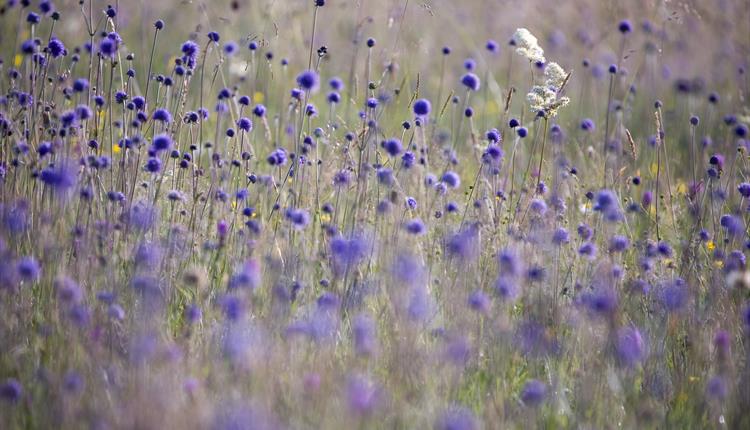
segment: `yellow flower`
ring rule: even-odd
[[[687,190],[686,184],[684,182],[680,182],[677,187],[677,192],[680,194],[686,194]]]
[[[656,163],[652,163],[650,169],[651,172],[654,176],[657,172],[658,167]]]
[[[264,100],[264,94],[261,92],[258,91],[254,93],[253,98],[253,102],[257,104],[258,103],[262,103]]]
[[[715,248],[715,243],[712,241],[708,241],[706,244],[706,249],[707,247],[708,251],[713,251]]]
[[[21,66],[23,57],[19,54],[16,54],[15,58],[14,59],[14,65],[15,67],[19,67]]]
[[[115,154],[119,154],[121,151],[121,149],[119,145],[117,144],[113,144],[113,153]]]

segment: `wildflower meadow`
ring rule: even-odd
[[[750,5],[747,0],[0,0],[0,429],[651,429],[750,429],[750,191]]]

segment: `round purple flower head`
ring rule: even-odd
[[[309,224],[310,220],[310,215],[306,210],[302,209],[288,209],[286,212],[286,217],[292,224],[295,228],[300,230],[305,228]]]
[[[357,415],[366,415],[372,412],[374,408],[378,405],[380,397],[380,391],[378,387],[375,383],[364,376],[360,375],[355,375],[350,377],[347,386],[347,391],[348,401],[351,412]]]
[[[486,49],[491,52],[495,54],[498,50],[498,45],[496,41],[491,39],[486,42]]]
[[[450,171],[446,171],[440,179],[451,188],[458,188],[461,182],[460,177],[456,172]]]
[[[299,86],[303,89],[309,92],[316,91],[319,86],[319,78],[316,72],[311,70],[307,70],[302,72],[297,76],[296,81]]]
[[[418,218],[406,222],[405,228],[408,233],[415,235],[420,235],[422,234],[427,230],[422,220]]]
[[[533,407],[540,406],[545,401],[547,394],[547,388],[545,384],[540,381],[535,379],[531,379],[526,382],[521,392],[521,399],[526,406]]]
[[[472,91],[478,91],[480,88],[480,80],[478,76],[473,73],[467,73],[461,77],[461,83]]]
[[[477,421],[472,412],[467,408],[459,406],[453,406],[441,414],[434,426],[435,430],[474,430],[479,428]]]
[[[157,121],[168,124],[172,122],[172,118],[171,114],[168,110],[161,108],[154,110],[153,118],[156,122]]]
[[[252,121],[249,118],[243,117],[238,120],[237,124],[239,129],[245,132],[250,132],[252,129],[253,125]]]
[[[624,327],[617,331],[616,351],[619,362],[626,367],[632,367],[636,365],[644,359],[646,355],[646,350],[645,343],[638,329],[634,327]]]
[[[632,26],[629,20],[621,20],[618,25],[618,29],[622,34],[626,34],[631,32],[632,30]]]
[[[0,386],[0,398],[5,401],[9,403],[16,403],[20,400],[23,393],[23,388],[20,382],[13,378],[9,378],[3,382]]]
[[[38,261],[34,257],[28,256],[20,259],[17,265],[18,275],[23,279],[27,281],[34,281],[38,279],[41,273],[41,269]]]
[[[392,138],[387,140],[383,142],[382,146],[391,157],[396,157],[401,153],[403,149],[402,144],[400,140],[396,138]]]
[[[422,117],[429,115],[431,109],[431,105],[428,99],[419,99],[414,103],[413,107],[413,111],[415,115]]]

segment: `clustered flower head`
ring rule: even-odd
[[[532,62],[544,63],[546,60],[544,56],[544,50],[539,46],[537,38],[526,28],[518,28],[512,38],[512,40],[516,47],[516,52],[527,59]]]
[[[548,118],[556,116],[558,109],[567,105],[570,101],[568,97],[560,96],[560,94],[569,74],[558,64],[554,62],[546,63],[543,50],[538,44],[537,38],[528,30],[524,28],[521,28],[516,30],[512,40],[517,47],[516,52],[533,62],[544,64],[544,85],[534,85],[527,95],[527,100],[532,111]]]
[[[558,109],[567,105],[570,101],[569,97],[561,96],[559,94],[566,79],[567,75],[560,65],[552,61],[545,66],[544,75],[545,80],[544,85],[535,85],[527,95],[527,101],[529,102],[530,108],[533,112],[541,112],[546,117],[553,117],[557,115]]]

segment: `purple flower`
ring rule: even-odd
[[[62,41],[56,38],[52,38],[48,44],[48,50],[50,54],[53,58],[58,58],[62,56],[67,56],[67,51]]]
[[[441,180],[451,188],[458,188],[461,182],[460,177],[456,172],[451,171],[447,171],[442,175]]]
[[[313,92],[317,90],[319,86],[319,78],[317,73],[311,70],[307,70],[302,72],[297,76],[296,81],[299,86],[303,89],[309,92]]]
[[[261,285],[261,272],[259,264],[256,260],[247,260],[239,266],[238,270],[230,277],[228,285],[228,290],[241,289],[246,289],[250,291],[253,291]]]
[[[682,309],[687,303],[689,296],[687,285],[681,278],[678,278],[673,281],[666,282],[662,286],[659,293],[659,299],[666,310],[670,312],[676,312]]]
[[[482,157],[482,161],[486,164],[493,165],[499,165],[504,155],[502,148],[496,144],[489,144],[483,153]],[[500,140],[499,133],[497,139]]]
[[[625,20],[620,21],[618,25],[618,29],[622,34],[626,34],[631,32],[632,30],[632,26],[629,20],[625,19]]]
[[[478,228],[473,225],[462,230],[447,237],[446,242],[446,252],[448,256],[467,261],[475,258],[478,251],[476,246],[478,237]]]
[[[249,118],[243,117],[237,121],[237,125],[239,129],[245,132],[250,132],[252,129],[253,125],[252,121]]]
[[[156,122],[157,121],[168,124],[172,122],[172,118],[171,114],[168,110],[161,108],[154,110],[153,118]]]
[[[431,103],[426,99],[419,99],[415,101],[413,107],[413,111],[415,115],[422,117],[429,115],[431,108]]]
[[[331,240],[330,245],[330,250],[332,261],[333,271],[338,276],[344,275],[351,269],[355,267],[368,255],[370,248],[366,239],[359,235],[355,235],[349,238],[338,236]]]
[[[425,233],[426,228],[422,220],[418,218],[409,221],[405,224],[405,228],[408,233],[415,235],[420,235]]]
[[[34,281],[38,279],[40,275],[41,271],[40,266],[38,262],[33,256],[27,256],[20,259],[17,265],[18,275],[23,279],[27,281]]]
[[[287,163],[287,155],[286,151],[282,148],[278,148],[270,153],[267,158],[267,162],[272,166],[281,166]]]
[[[357,415],[368,415],[376,408],[380,400],[381,395],[379,387],[370,379],[363,375],[352,375],[348,380],[346,389],[348,404],[351,412]]]
[[[616,351],[618,360],[624,367],[632,367],[643,361],[646,355],[646,348],[645,343],[638,329],[634,327],[625,327],[618,330],[616,342]]]
[[[62,160],[59,164],[42,169],[40,176],[40,180],[57,192],[64,192],[69,190],[75,186],[77,182],[78,170],[72,161]]]
[[[155,136],[152,142],[152,147],[154,151],[158,153],[158,152],[167,151],[171,149],[173,145],[173,142],[171,138],[168,134],[160,134]]]
[[[19,402],[23,393],[23,388],[21,384],[18,380],[13,378],[9,378],[4,381],[0,386],[0,399],[13,404]]]
[[[468,304],[471,309],[480,313],[486,313],[489,309],[490,303],[490,299],[485,293],[480,290],[476,290],[469,294]]]
[[[116,54],[119,47],[120,37],[115,33],[109,33],[107,37],[103,37],[99,43],[99,53],[104,57],[110,58],[114,58]]]
[[[474,430],[479,428],[479,425],[473,413],[467,408],[459,406],[453,406],[443,412],[435,424],[435,430]]]
[[[144,167],[144,170],[151,173],[157,173],[161,171],[162,165],[161,159],[154,157],[150,157],[147,161]]]
[[[465,86],[470,90],[474,91],[478,91],[480,87],[480,80],[478,76],[473,73],[467,73],[461,77],[461,83]]]
[[[285,214],[286,218],[291,222],[295,229],[301,230],[305,228],[309,224],[310,220],[310,216],[308,211],[303,209],[288,209]]]
[[[518,295],[519,289],[517,283],[509,276],[501,276],[495,281],[494,288],[495,292],[502,300],[507,301],[513,301]]]
[[[339,188],[348,186],[351,180],[351,176],[350,171],[346,169],[342,169],[335,173],[333,179],[333,183],[334,187]]]
[[[456,366],[464,366],[469,360],[471,356],[471,346],[467,338],[463,336],[458,335],[454,336],[451,336],[447,341],[444,352],[445,359]]]
[[[369,356],[373,354],[377,347],[377,343],[376,326],[374,320],[368,316],[363,314],[356,317],[352,326],[352,331],[354,343],[354,348],[357,355],[364,356]]]
[[[547,396],[547,388],[545,384],[538,380],[534,379],[531,379],[527,381],[522,389],[520,397],[525,405],[531,407],[538,407],[544,402]]]
[[[389,155],[389,156],[394,157],[398,156],[403,150],[402,144],[400,140],[396,138],[385,140],[382,144],[383,147]]]
[[[613,253],[617,253],[625,251],[629,245],[629,241],[627,237],[620,235],[615,235],[610,238],[609,247],[609,251]]]
[[[616,222],[621,220],[623,216],[619,204],[617,195],[611,190],[604,189],[596,193],[594,200],[593,210],[600,212],[604,215],[605,220],[612,222]]]
[[[567,229],[561,227],[556,229],[552,237],[552,243],[559,246],[560,245],[566,244],[570,242],[570,238]]]

